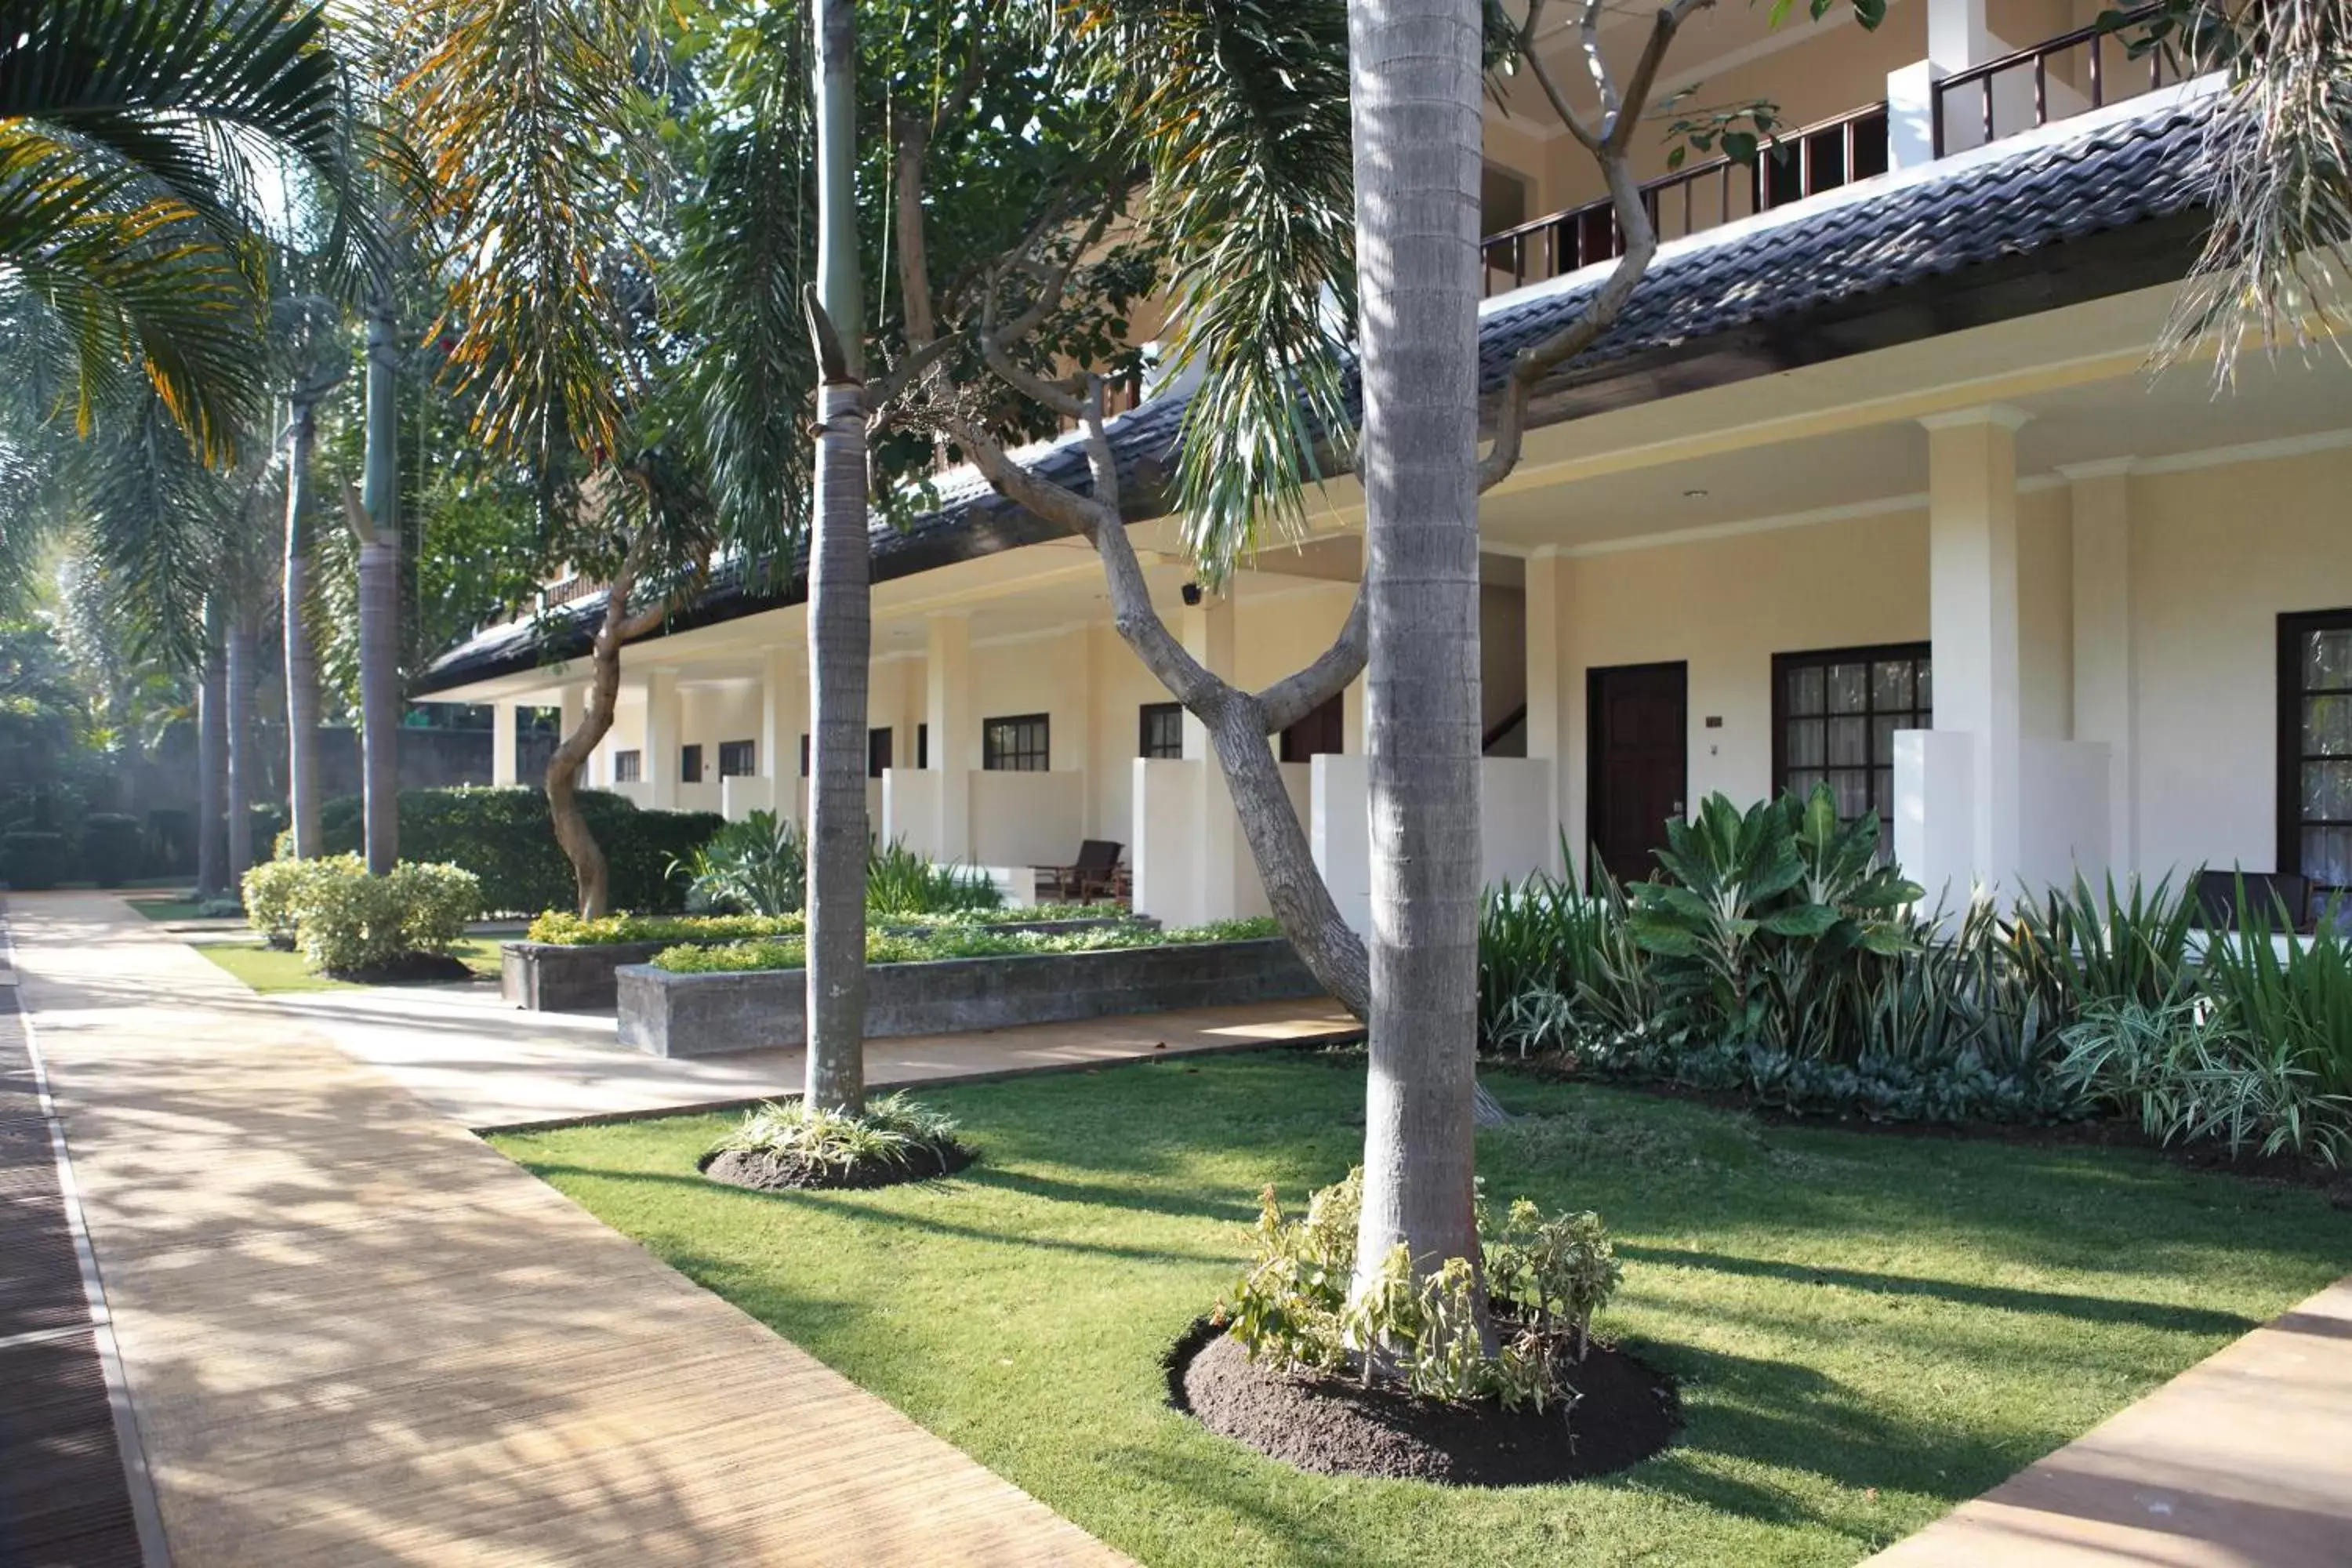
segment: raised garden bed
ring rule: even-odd
[[[616,971],[625,966],[646,964],[663,950],[680,945],[723,945],[738,938],[714,935],[707,942],[671,934],[656,941],[593,943],[553,943],[523,940],[501,944],[501,996],[511,1007],[541,1011],[598,1011],[617,1005]],[[990,921],[985,929],[1001,932],[1028,931],[1053,935],[1138,923],[1123,916],[1101,918]]]
[[[877,964],[867,967],[866,1036],[877,1038],[981,1029],[1229,1004],[1307,999],[1324,990],[1285,940],[1273,938]],[[805,972],[799,968],[681,974],[638,963],[616,970],[621,1043],[656,1055],[686,1058],[803,1045]]]

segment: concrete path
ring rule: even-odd
[[[771,1050],[698,1059],[656,1058],[618,1045],[612,1013],[580,1015],[522,1012],[505,1005],[490,985],[299,993],[247,999],[245,1005],[262,1016],[298,1013],[348,1055],[371,1065],[442,1114],[474,1130],[503,1129],[744,1103],[800,1090],[805,1068],[801,1050]],[[1349,1037],[1361,1027],[1338,1005],[1323,1001],[1204,1008],[1138,1016],[872,1041],[866,1050],[867,1081],[877,1088],[1115,1062],[1146,1056],[1245,1048],[1281,1041]]]
[[[167,1538],[180,1568],[236,1563],[1109,1563],[1124,1561],[1035,1501],[618,1236],[373,1070],[331,1048],[313,1021],[262,1005],[238,983],[108,896],[44,895],[11,899],[24,1004],[49,1070]]]
[[[2352,1563],[2352,1280],[2347,1279],[2217,1353],[2080,1438],[1871,1562],[1885,1568],[2340,1568]]]

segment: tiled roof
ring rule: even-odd
[[[1876,294],[1919,285],[1969,268],[2190,211],[2201,204],[2204,141],[2214,121],[2215,95],[2193,87],[2131,102],[1910,171],[1859,184],[1664,247],[1617,322],[1559,376],[1586,382],[1618,363],[1778,322],[1794,322]],[[968,468],[942,478],[938,506],[904,526],[877,525],[872,536],[877,581],[1048,536],[1053,531],[1000,497]],[[444,654],[426,669],[420,689],[441,689],[584,652],[590,618],[603,612],[599,595],[541,618],[488,629]],[[1481,315],[1481,390],[1499,388],[1514,354],[1576,317],[1606,275],[1596,268],[1490,300]],[[1170,462],[1188,393],[1158,396],[1108,425],[1125,495],[1152,494]],[[707,624],[801,600],[802,584],[751,585],[724,571],[676,624]],[[1075,435],[1024,456],[1045,478],[1083,491],[1087,465]]]

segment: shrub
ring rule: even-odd
[[[502,914],[527,914],[576,904],[576,882],[569,861],[554,839],[546,797],[538,788],[463,788],[403,791],[397,804],[401,853],[420,862],[448,862],[470,870],[480,879],[484,910]],[[725,823],[712,813],[639,811],[625,796],[601,791],[581,791],[578,798],[590,827],[608,860],[613,907],[670,914],[684,908],[685,887],[668,874],[671,864],[699,849]],[[323,803],[320,815],[324,848],[330,854],[362,850],[362,801],[349,795]]]
[[[746,1114],[744,1121],[714,1145],[709,1154],[740,1153],[762,1155],[782,1164],[839,1177],[858,1170],[888,1169],[902,1171],[950,1163],[960,1152],[955,1121],[914,1101],[901,1091],[870,1102],[862,1115],[808,1106],[805,1101],[765,1104]]]
[[[93,813],[82,819],[81,857],[84,874],[102,888],[119,888],[138,877],[144,858],[143,832],[136,816],[114,813]]]
[[[708,843],[670,868],[686,883],[688,907],[696,910],[778,917],[801,910],[805,900],[808,867],[805,837],[796,821],[762,809],[722,827]]]
[[[1003,902],[1003,894],[987,873],[975,868],[946,865],[932,861],[895,840],[886,847],[868,850],[866,902],[870,911],[887,915],[923,914],[995,908]]]
[[[301,859],[288,856],[251,867],[242,880],[243,910],[250,925],[273,947],[290,950],[297,944],[299,913],[308,887],[321,877],[364,872],[357,856]]]
[[[466,923],[480,912],[479,883],[470,872],[451,865],[403,862],[387,877],[372,877],[358,856],[348,855],[270,862],[249,869],[244,883],[250,921],[270,940],[298,946],[310,968],[332,972],[364,970],[387,964],[413,953],[446,953],[465,933]]]
[[[1570,881],[1543,873],[1486,890],[1481,905],[1479,1001],[1481,1038],[1490,1048],[1528,1054],[1570,1047],[1589,1037],[1623,1037],[1650,1027],[1658,1009],[1646,960],[1630,936],[1624,891],[1601,870],[1589,891],[1580,892]]]
[[[64,835],[56,832],[18,828],[0,834],[0,878],[15,889],[29,891],[53,889],[68,879],[73,869],[72,856]]]
[[[646,942],[678,943],[707,943],[775,938],[798,938],[804,930],[805,917],[798,913],[780,915],[707,915],[656,916],[621,912],[589,920],[565,910],[549,910],[535,918],[526,933],[531,942],[567,946],[591,946]]]
[[[1585,1354],[1591,1315],[1615,1292],[1621,1272],[1603,1223],[1592,1213],[1546,1218],[1532,1202],[1518,1200],[1499,1226],[1480,1205],[1478,1226],[1486,1285],[1493,1291],[1501,1342],[1487,1352],[1475,1316],[1480,1292],[1480,1266],[1457,1257],[1417,1280],[1402,1243],[1384,1258],[1360,1298],[1351,1300],[1363,1173],[1360,1166],[1343,1181],[1312,1194],[1303,1218],[1285,1216],[1273,1187],[1263,1190],[1253,1261],[1216,1315],[1254,1360],[1324,1376],[1352,1375],[1367,1385],[1385,1379],[1419,1396],[1456,1402],[1491,1395],[1510,1407],[1573,1403],[1566,1370]]]

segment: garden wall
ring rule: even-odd
[[[501,985],[503,1000],[516,1008],[541,1011],[597,1011],[616,1005],[616,971],[624,965],[647,964],[658,952],[682,942],[674,940],[593,944],[562,944],[521,941],[501,943]],[[1122,918],[991,922],[987,929],[998,932],[1066,933],[1129,923]]]
[[[1285,940],[1263,940],[873,965],[867,970],[866,1037],[876,1038],[992,1028],[1212,1005],[1311,998],[1323,990]],[[804,970],[686,974],[631,964],[618,969],[619,1038],[624,1045],[663,1057],[700,1056],[804,1045]]]

